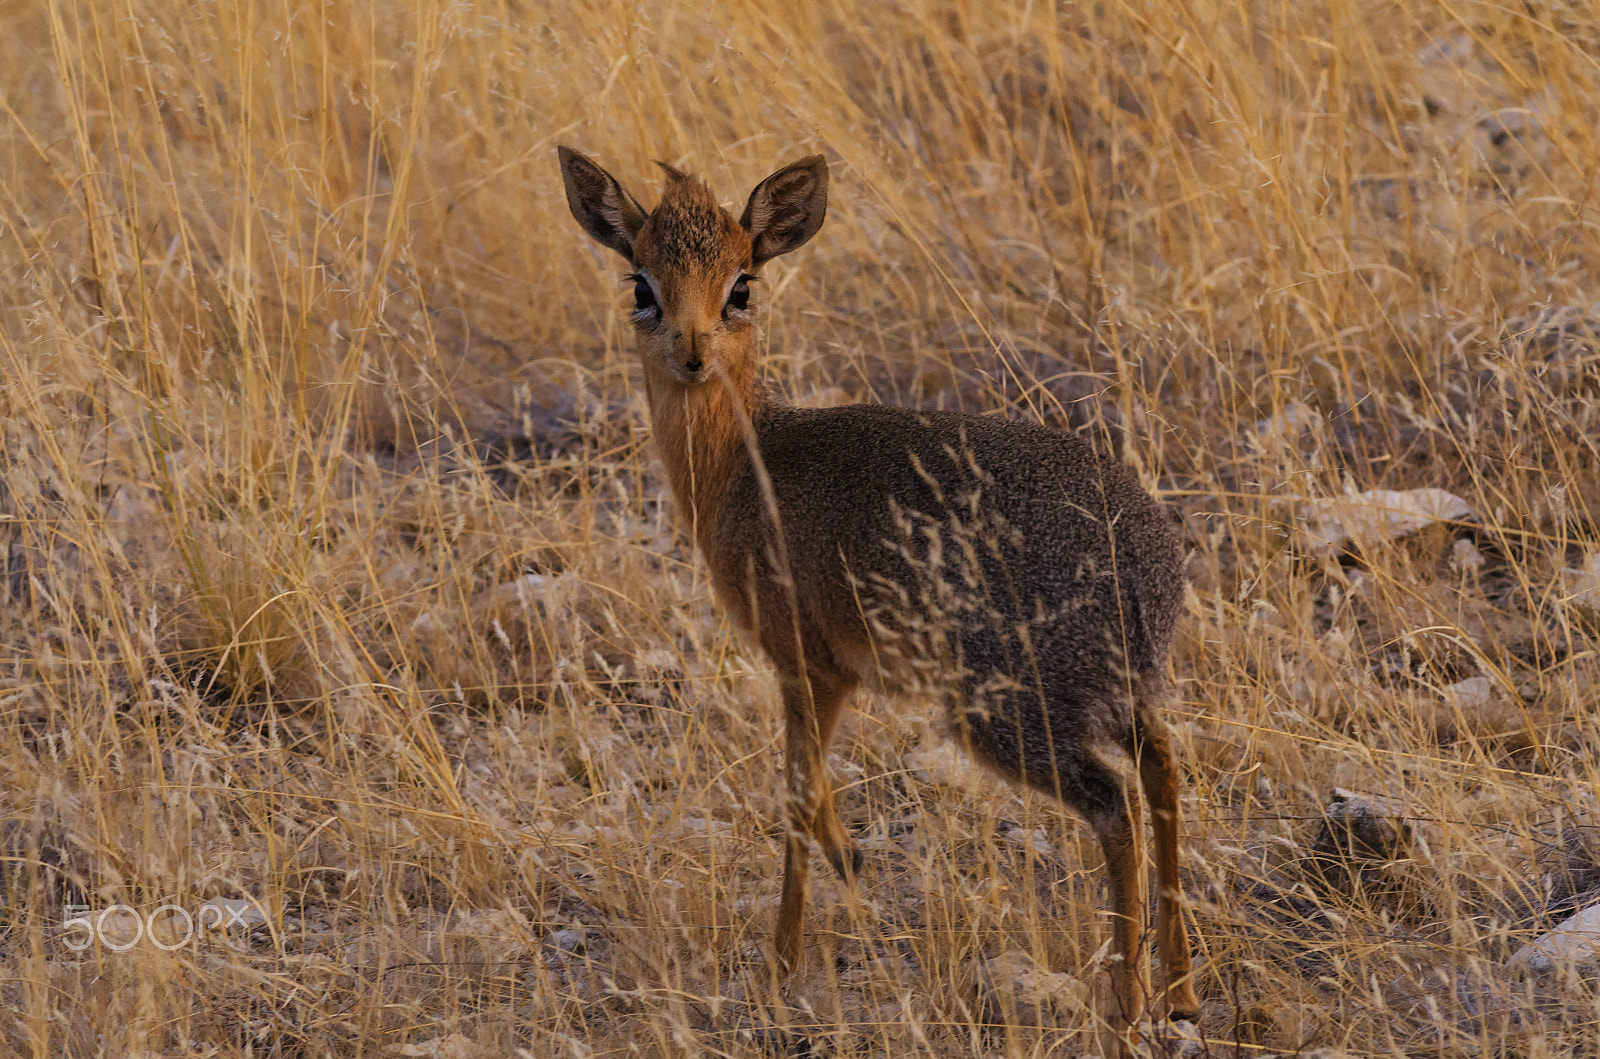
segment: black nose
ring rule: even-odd
[[[700,357],[697,355],[689,359],[685,364],[686,370],[690,372],[697,372],[701,370],[703,363]]]

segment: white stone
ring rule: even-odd
[[[557,951],[579,955],[583,955],[586,951],[586,931],[574,928],[566,928],[550,932],[545,936],[544,941]]]
[[[1441,489],[1425,488],[1403,491],[1380,490],[1310,501],[1303,505],[1300,514],[1302,537],[1312,553],[1332,553],[1347,543],[1372,543],[1402,537],[1440,521],[1476,519],[1476,513],[1464,500]]]
[[[1446,700],[1452,700],[1464,710],[1485,708],[1492,703],[1494,696],[1493,684],[1488,677],[1480,676],[1470,678],[1448,686],[1443,689]]]
[[[1449,563],[1451,569],[1465,573],[1472,573],[1481,569],[1485,563],[1482,553],[1471,540],[1463,538],[1455,541],[1452,547]]]
[[[488,1050],[459,1032],[445,1037],[438,1037],[415,1044],[407,1044],[391,1047],[390,1054],[406,1057],[425,1057],[425,1059],[475,1059],[488,1054]]]
[[[1028,830],[1018,827],[1013,827],[1003,832],[1003,837],[1009,842],[1025,849],[1040,857],[1051,857],[1055,855],[1055,850],[1043,828]]]
[[[984,779],[983,770],[948,740],[931,735],[905,756],[905,766],[919,782],[930,785],[972,790],[980,790]]]
[[[1264,448],[1274,442],[1285,440],[1293,440],[1316,419],[1316,413],[1299,401],[1290,401],[1281,412],[1257,422],[1254,427],[1258,443]]]
[[[983,962],[978,985],[985,995],[981,999],[991,1021],[1015,1019],[1018,1025],[1049,1025],[1062,1016],[1076,1014],[1086,1010],[1090,994],[1090,986],[1068,974],[1048,971],[1038,966],[1026,953],[1013,950]]]
[[[1564,966],[1587,965],[1592,968],[1600,959],[1600,904],[1589,906],[1563,922],[1549,932],[1518,950],[1508,961],[1508,966],[1543,974]]]
[[[1578,569],[1565,569],[1563,577],[1563,586],[1568,594],[1566,602],[1571,605],[1588,611],[1595,614],[1600,614],[1600,552],[1592,555],[1586,565]]]

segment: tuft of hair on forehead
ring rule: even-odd
[[[650,256],[664,266],[678,268],[727,263],[720,260],[731,252],[745,259],[749,254],[748,238],[739,239],[744,230],[718,204],[710,188],[698,177],[683,173],[664,162],[657,162],[667,174],[667,183],[660,201],[651,214],[641,235],[648,241]]]

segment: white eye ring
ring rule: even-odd
[[[635,309],[629,314],[634,323],[644,323],[659,318],[661,313],[660,299],[654,283],[646,273],[641,270],[625,277],[634,281]]]
[[[750,282],[755,278],[741,271],[733,279],[725,296],[724,307],[724,314],[735,313],[749,313]]]

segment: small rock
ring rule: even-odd
[[[1206,1059],[1210,1054],[1208,1043],[1201,1035],[1194,1023],[1184,1020],[1175,1020],[1151,1025],[1142,1033],[1152,1046],[1152,1054],[1167,1059]]]
[[[1464,710],[1482,709],[1491,705],[1494,699],[1494,688],[1490,678],[1479,675],[1442,688],[1446,700],[1452,700]]]
[[[1391,979],[1383,988],[1383,1002],[1390,1011],[1410,1018],[1427,1018],[1429,1010],[1436,1008],[1440,996],[1448,994],[1454,987],[1454,978],[1436,969],[1425,969],[1412,973],[1402,973]]]
[[[515,911],[504,909],[483,909],[457,913],[438,923],[429,932],[429,957],[444,960],[465,961],[474,967],[497,968],[512,964],[530,951],[532,939],[526,919]]]
[[[1600,903],[1586,908],[1561,923],[1549,932],[1518,950],[1508,961],[1508,967],[1531,971],[1537,974],[1549,973],[1563,966],[1582,966],[1593,971],[1600,962]]]
[[[1055,855],[1055,849],[1048,840],[1048,836],[1043,828],[1027,830],[1018,825],[1003,822],[996,832],[1005,840],[1032,853],[1037,857],[1049,858]]]
[[[1459,65],[1472,56],[1475,46],[1475,41],[1469,33],[1462,31],[1434,38],[1416,52],[1418,63],[1422,65],[1446,64],[1453,68]]]
[[[390,1049],[390,1054],[406,1057],[422,1057],[422,1059],[477,1059],[489,1051],[461,1033],[455,1033],[445,1037],[440,1037],[413,1044],[403,1044]]]
[[[1316,852],[1334,857],[1387,861],[1406,856],[1413,833],[1398,803],[1388,798],[1359,794],[1336,787],[1333,799],[1324,810],[1325,822],[1312,845]]]
[[[611,826],[595,826],[582,821],[575,821],[561,836],[581,843],[603,845],[626,841],[627,836],[619,829]],[[588,766],[577,754],[575,750],[569,752],[569,759],[565,764],[566,773],[570,777],[575,774],[583,775]]]
[[[554,931],[546,935],[542,940],[556,952],[574,955],[585,955],[587,944],[587,931],[575,928],[567,928]]]
[[[864,853],[875,853],[891,850],[900,851],[898,844],[892,841],[884,830],[875,826],[869,831],[856,837],[858,846]]]
[[[732,826],[724,821],[708,818],[685,818],[677,823],[675,837],[680,839],[688,837],[706,836],[708,838],[725,838],[731,836],[733,832]]]
[[[1051,1026],[1062,1018],[1079,1014],[1086,1010],[1090,992],[1086,984],[1068,974],[1050,972],[1041,968],[1024,952],[1010,951],[984,962],[979,972],[977,1006],[985,1022],[992,1025]]]
[[[1600,615],[1600,553],[1595,553],[1584,567],[1577,569],[1566,568],[1563,575],[1563,584],[1568,595],[1566,602],[1573,607],[1585,610],[1595,615]]]
[[[929,785],[971,790],[980,789],[984,778],[982,770],[948,740],[936,737],[930,737],[906,755],[904,764],[918,782]]]
[[[1524,139],[1542,131],[1542,126],[1537,115],[1526,107],[1503,108],[1481,119],[1477,124],[1478,128],[1488,133],[1494,146],[1504,146],[1511,138]]]
[[[1449,565],[1452,570],[1463,573],[1475,573],[1484,566],[1485,560],[1481,552],[1471,540],[1464,538],[1454,541],[1449,559]]]
[[[1315,421],[1316,415],[1309,407],[1298,401],[1290,401],[1281,411],[1270,417],[1258,421],[1254,427],[1258,442],[1263,448],[1277,441],[1291,441]]]

